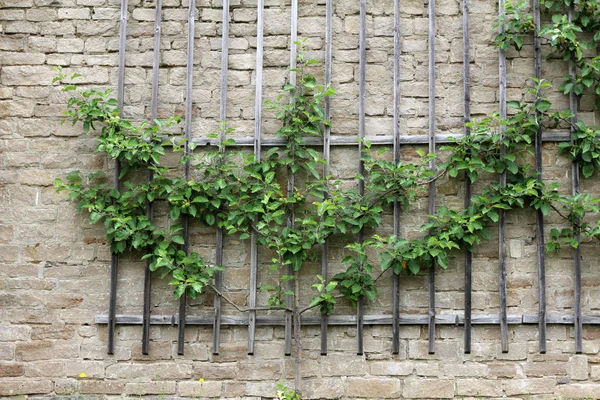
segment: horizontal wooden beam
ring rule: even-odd
[[[435,325],[464,325],[464,314],[441,314],[436,316]],[[508,324],[538,324],[538,316],[534,314],[508,314],[507,318]],[[499,314],[473,314],[471,324],[476,325],[496,325],[500,323]],[[400,325],[427,325],[429,320],[428,315],[400,314]],[[328,326],[348,326],[356,324],[356,315],[335,315],[328,317]],[[283,315],[279,316],[274,315],[264,316],[256,316],[256,324],[262,326],[284,326],[285,319]],[[364,325],[392,325],[393,315],[364,315]],[[141,325],[143,321],[143,315],[117,314],[116,319],[116,325]],[[150,321],[151,325],[177,325],[178,319],[176,315],[152,315]],[[222,316],[221,325],[248,326],[248,320],[247,316]],[[574,322],[573,315],[566,315],[548,314],[546,323],[572,325]],[[186,325],[212,325],[215,317],[210,316],[186,316]],[[318,315],[302,316],[302,324],[316,326],[321,325],[321,317]],[[595,325],[600,325],[600,315],[583,315],[582,324]],[[98,324],[108,324],[108,314],[96,315],[95,322]]]
[[[330,140],[330,144],[336,146],[353,146],[358,145],[358,136],[331,136]],[[562,142],[570,140],[570,133],[566,131],[558,131],[554,132],[544,132],[543,142]],[[403,135],[399,137],[399,144],[428,144],[429,140],[429,135]],[[369,142],[373,145],[394,145],[394,140],[393,135],[384,135],[380,136],[366,136],[365,140]],[[451,143],[455,140],[463,137],[465,133],[450,133],[446,134],[436,134],[435,139],[436,143]],[[282,146],[286,143],[284,138],[274,137],[262,137],[261,146]],[[218,139],[210,138],[195,138],[191,141],[199,146],[218,146]],[[235,138],[237,148],[238,147],[254,146],[255,137]],[[322,138],[316,137],[307,137],[304,142],[310,146],[322,146],[323,142]]]

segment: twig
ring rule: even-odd
[[[243,308],[238,305],[231,299],[221,291],[217,289],[214,285],[210,284],[207,286],[210,288],[219,296],[234,307],[238,312],[244,313],[250,311],[292,311],[294,310],[289,308],[273,307],[269,306],[261,307],[256,307],[252,308],[248,307],[243,307]]]

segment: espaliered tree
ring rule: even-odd
[[[433,155],[421,153],[417,162],[389,162],[374,154],[369,143],[364,143],[365,175],[355,177],[365,182],[364,196],[356,190],[347,190],[331,176],[322,176],[319,166],[325,162],[318,151],[306,146],[305,137],[321,137],[325,124],[324,99],[335,94],[334,89],[319,83],[310,72],[316,62],[308,59],[299,51],[297,85],[285,85],[278,99],[267,103],[282,124],[276,135],[284,139],[285,146],[270,149],[260,160],[251,155],[232,150],[236,142],[228,138],[218,148],[185,156],[183,141],[168,137],[180,121],[178,117],[136,124],[125,118],[121,118],[111,91],[81,90],[73,83],[64,84],[63,90],[77,92],[67,105],[66,120],[98,133],[97,151],[121,163],[122,190],[118,191],[108,185],[101,171],[85,176],[76,170],[56,183],[58,190],[67,190],[80,211],[85,210],[92,224],[103,222],[112,253],[135,251],[150,261],[150,269],[170,277],[175,295],[196,297],[212,289],[239,311],[249,311],[213,286],[214,273],[227,267],[208,264],[197,252],[183,252],[180,219],[183,214],[210,226],[219,223],[226,233],[245,240],[255,233],[259,245],[272,255],[268,267],[279,278],[261,287],[270,293],[268,304],[254,309],[291,311],[294,317],[296,360],[296,394],[301,394],[301,314],[316,307],[323,315],[332,314],[338,298],[344,298],[355,304],[361,296],[371,300],[377,296],[376,282],[387,269],[396,274],[417,274],[434,263],[443,269],[447,269],[449,253],[456,249],[470,249],[489,237],[488,228],[498,221],[498,210],[530,207],[547,215],[553,212],[565,218],[565,228],[553,230],[547,251],[560,251],[561,245],[578,246],[574,231],[590,236],[600,237],[600,223],[581,222],[591,212],[597,212],[599,200],[589,195],[563,196],[557,189],[558,184],[540,182],[530,162],[533,137],[538,130],[572,125],[571,112],[550,112],[552,104],[543,96],[550,84],[534,80],[530,102],[508,102],[513,112],[507,120],[500,120],[497,115],[470,123],[471,134],[442,149],[449,152],[447,161],[440,163],[436,174],[430,171],[428,165]],[[487,184],[466,209],[456,211],[443,206],[421,226],[422,236],[411,239],[375,234],[367,241],[348,244],[352,254],[342,261],[348,267],[332,278],[315,276],[314,293],[307,302],[299,289],[299,277],[304,263],[317,257],[320,246],[332,235],[344,235],[350,240],[365,227],[377,232],[384,214],[396,200],[406,211],[431,181],[444,177],[478,181],[482,172],[496,174],[506,173],[507,185]],[[599,132],[580,122],[573,125],[577,141],[560,144],[560,151],[579,163],[585,177],[590,177],[600,166],[600,151],[596,138]],[[530,33],[527,15],[512,11],[501,22],[508,33],[498,38],[499,46],[522,46],[522,35]],[[191,162],[195,172],[190,180],[174,177],[177,173],[162,165],[162,158],[170,148],[182,154],[180,163]],[[168,222],[158,225],[146,217],[147,201],[160,201],[169,204]],[[561,88],[566,92],[597,86],[584,83],[583,67],[580,76],[573,77]],[[139,177],[152,170],[154,180],[140,184]],[[369,248],[376,249],[377,259],[369,259]],[[60,72],[55,81],[70,80]],[[294,281],[293,290],[286,290],[287,281]],[[568,57],[578,56],[576,49]]]

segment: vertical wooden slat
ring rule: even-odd
[[[124,88],[125,66],[126,41],[127,23],[127,12],[128,0],[121,0],[120,25],[119,52],[118,80],[117,93],[118,108],[121,114],[123,109]],[[114,339],[116,324],[116,309],[118,269],[119,258],[117,254],[112,254],[111,259],[110,288],[108,327],[108,338],[107,353],[111,355],[114,354]],[[120,162],[115,159],[114,170],[114,185],[116,189],[120,191],[121,186],[119,177],[121,172]]]
[[[263,72],[263,36],[264,14],[264,0],[258,0],[257,7],[257,35],[256,72],[255,109],[254,155],[258,161],[261,157],[261,141],[262,119],[262,94]],[[255,311],[257,295],[257,276],[258,262],[257,233],[253,231],[251,237],[250,287],[249,302],[248,343],[248,354],[253,356],[254,352],[256,322],[256,311]]]
[[[188,25],[187,60],[186,73],[186,92],[185,115],[185,142],[184,155],[189,156],[190,152],[189,143],[191,136],[192,104],[193,72],[194,34],[196,8],[195,4],[195,0],[189,0]],[[185,292],[180,299],[178,319],[178,354],[183,356],[184,350],[185,332],[186,296]],[[189,216],[185,213],[182,217],[182,221],[184,242],[183,249],[186,254],[189,254]],[[184,169],[185,179],[190,180],[190,163],[188,158],[185,164]]]
[[[297,53],[296,43],[297,39],[298,5],[298,0],[292,0],[291,9],[291,28],[290,69],[295,69],[297,65],[296,61]],[[291,355],[292,349],[292,311],[286,311],[285,316],[285,356]],[[295,177],[293,174],[288,177],[287,190],[288,198],[293,196]],[[293,227],[295,216],[292,208],[290,207],[287,217],[287,227]],[[285,297],[288,308],[297,300],[291,294]],[[296,85],[296,72],[291,70],[289,80],[291,85]],[[294,291],[294,282],[289,279],[286,283],[286,290],[290,291]],[[292,264],[286,267],[286,274],[290,276],[294,275]],[[295,295],[299,295],[297,292]]]
[[[435,153],[435,55],[435,0],[429,0],[428,12],[429,28],[428,46],[429,78],[429,119],[428,123],[429,127],[429,153]],[[428,332],[428,349],[430,354],[435,353],[435,266],[434,261],[429,269],[429,282],[428,286],[429,292],[429,309]],[[435,181],[429,183],[428,211],[431,216],[435,213],[435,198],[436,194]],[[434,158],[430,162],[430,169],[435,172],[436,165]]]
[[[506,241],[505,237],[506,225],[506,211],[500,208],[499,213],[499,223],[498,227],[499,247],[499,303],[500,309],[499,314],[500,322],[501,344],[501,350],[504,354],[508,352],[508,332],[506,290]],[[507,115],[506,102],[506,58],[504,50],[499,47],[499,112],[501,120],[505,120]],[[505,10],[505,0],[499,0],[499,12],[500,16],[504,16]],[[503,172],[500,177],[500,183],[506,187],[506,172]],[[502,144],[501,149],[502,154],[506,154],[506,148]],[[500,129],[502,133],[505,131],[505,126],[501,125]],[[501,24],[500,31],[502,32],[504,28]]]
[[[358,135],[360,139],[358,147],[359,167],[359,175],[364,176],[364,164],[361,159],[364,146],[363,140],[365,136],[365,104],[366,82],[366,0],[360,0],[359,35],[359,121]],[[364,298],[360,296],[357,302],[357,354],[362,355],[364,351],[363,340],[363,312]],[[364,195],[364,179],[360,179],[358,183],[358,187],[360,195]],[[364,239],[364,233],[362,228],[358,235],[358,240],[361,244]]]
[[[539,327],[539,349],[540,353],[546,353],[546,313],[545,256],[544,233],[544,224],[542,210],[536,210],[536,233],[537,255],[538,283]],[[534,35],[534,75],[538,80],[541,79],[541,41],[537,31],[541,28],[540,17],[540,0],[534,0],[533,4],[534,14],[534,21],[536,28]],[[537,177],[538,181],[542,181],[542,131],[540,127],[536,133],[535,142],[535,152]]]
[[[220,83],[221,87],[220,98],[220,115],[221,129],[219,137],[219,145],[222,145],[225,138],[225,122],[227,118],[227,82],[228,60],[229,38],[229,22],[230,0],[223,0],[222,25],[222,41],[221,72]],[[216,294],[214,298],[214,309],[215,311],[213,325],[213,355],[219,355],[221,318],[221,296]],[[219,220],[217,217],[216,242],[216,254],[215,261],[216,265],[223,266],[223,229],[219,225]],[[222,290],[223,278],[222,272],[218,271],[215,275],[215,287],[220,291]]]
[[[158,102],[158,93],[160,53],[161,19],[162,0],[156,0],[155,13],[154,38],[153,61],[152,84],[151,113],[151,122],[153,125],[157,116]],[[144,298],[143,321],[142,354],[147,355],[149,351],[150,321],[150,317],[151,309],[150,305],[151,297],[151,275],[150,266],[151,260],[149,257],[146,262],[144,281]],[[147,219],[152,222],[153,210],[153,204],[149,201],[147,205]],[[149,170],[149,181],[153,181],[153,172]]]
[[[578,228],[574,226],[574,238],[579,245],[573,249],[574,273],[574,318],[575,340],[576,354],[582,354],[582,328],[581,305],[581,260],[580,237],[580,232]],[[574,134],[574,124],[576,124],[578,119],[578,100],[575,93],[571,90],[569,99],[570,105],[570,110],[573,115],[571,129],[571,142],[573,145],[575,141]],[[580,193],[580,185],[579,166],[577,161],[573,161],[571,166],[572,180],[572,194],[574,196]],[[576,67],[574,62],[570,59],[569,64],[569,74],[574,77],[576,73]],[[575,13],[575,4],[571,2],[569,10],[569,22],[571,22]],[[575,220],[576,224],[579,225],[579,220]]]
[[[162,0],[156,0],[154,32],[154,39],[152,81],[151,113],[151,122],[154,123],[154,121],[157,117],[158,103],[159,77],[160,59],[161,30],[162,8]]]
[[[470,43],[469,37],[470,29],[469,10],[470,4],[470,0],[463,0],[463,64],[464,68],[463,73],[464,111],[465,134],[469,136],[471,130],[466,124],[470,122]],[[472,303],[472,253],[468,249],[465,253],[465,278],[464,301],[465,305],[464,342],[464,351],[467,355],[471,352],[471,339],[472,329],[471,325]],[[471,204],[471,180],[467,177],[465,185],[465,192],[464,205],[467,209]]]
[[[332,0],[326,0],[325,46],[325,84],[328,85],[331,83],[332,43]],[[329,126],[325,126],[323,137],[323,158],[325,161],[323,168],[323,175],[326,180],[329,175],[330,151],[330,135],[331,131]],[[321,274],[327,285],[328,279],[328,243],[326,239],[322,247],[321,270]],[[322,316],[321,321],[321,355],[327,355],[327,332],[328,316]],[[331,115],[331,102],[329,97],[325,97],[325,119],[329,122]]]
[[[397,165],[400,160],[400,147],[399,143],[400,131],[399,123],[400,113],[400,15],[400,0],[394,0],[394,64],[393,83],[394,87],[393,98],[394,103],[393,120],[393,134],[394,136],[393,141],[394,163]],[[393,316],[392,329],[392,354],[398,354],[400,345],[399,334],[400,298],[399,294],[400,284],[400,279],[399,274],[394,273],[392,285],[392,312]],[[393,206],[394,230],[394,235],[399,238],[400,232],[400,226],[399,215],[400,213],[398,200],[396,199]]]

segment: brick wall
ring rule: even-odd
[[[90,226],[63,194],[56,194],[51,182],[71,170],[109,169],[112,163],[96,154],[93,134],[83,135],[79,126],[60,125],[59,120],[68,96],[50,84],[55,64],[84,75],[79,81],[94,87],[116,87],[119,1],[111,0],[0,0],[0,283],[0,396],[157,396],[248,398],[273,397],[276,383],[294,378],[294,360],[284,356],[284,339],[282,327],[258,327],[255,357],[247,355],[247,328],[222,327],[220,356],[211,355],[212,329],[205,327],[186,327],[185,356],[176,355],[177,327],[151,326],[150,356],[142,355],[140,326],[118,326],[114,356],[106,355],[106,325],[95,325],[95,315],[107,313],[110,256],[101,226]],[[564,325],[548,325],[548,354],[538,354],[536,326],[509,326],[510,352],[502,354],[498,326],[475,326],[472,354],[463,353],[463,330],[459,327],[438,326],[435,355],[427,352],[427,326],[401,326],[400,355],[391,356],[391,326],[365,326],[365,356],[356,356],[356,328],[332,327],[329,331],[329,356],[320,356],[320,336],[317,327],[304,327],[304,393],[307,398],[449,398],[456,397],[563,398],[600,397],[600,327],[584,326],[584,354],[575,356],[573,327]],[[367,48],[366,127],[368,135],[392,135],[393,2],[386,0],[367,1]],[[419,0],[401,2],[401,127],[403,134],[422,134],[427,132],[427,2]],[[236,137],[253,134],[256,37],[256,2],[232,0],[227,119]],[[199,138],[218,129],[221,13],[220,1],[199,0],[196,27],[192,133]],[[334,1],[332,78],[338,94],[333,100],[333,135],[356,135],[358,124],[358,1]],[[437,0],[437,127],[440,132],[460,132],[462,123],[462,17],[458,0]],[[151,1],[130,0],[124,114],[137,120],[150,114],[154,5]],[[516,210],[508,216],[508,313],[537,313],[537,285],[534,213]],[[159,116],[183,115],[186,62],[187,2],[164,0],[163,5]],[[493,0],[471,2],[472,112],[478,117],[497,109],[498,64],[491,26],[498,9]],[[290,1],[266,0],[265,19],[264,98],[273,100],[287,77]],[[497,236],[477,248],[473,263],[473,312],[497,313],[499,308],[497,274]],[[573,301],[571,253],[547,256],[548,310],[564,314],[571,314]],[[234,238],[226,238],[224,288],[242,306],[247,301],[250,247]],[[119,275],[118,313],[142,313],[144,264],[129,256],[123,258]],[[436,300],[438,313],[460,313],[463,308],[463,254],[455,252],[449,270],[438,274]],[[301,0],[299,10],[299,34],[311,55],[324,59],[324,1]],[[596,243],[583,243],[583,313],[599,312],[600,276]],[[508,100],[520,99],[525,80],[533,73],[532,45],[528,42],[520,53],[508,52]],[[401,278],[401,312],[427,313],[427,276]],[[569,185],[568,160],[557,156],[556,144],[544,144],[544,177]],[[153,280],[152,313],[174,315],[178,306],[165,280]],[[355,148],[342,148],[332,152],[332,174],[350,180],[357,170]],[[195,223],[191,233],[193,249],[209,259],[214,258],[214,231]],[[461,208],[464,188],[461,181],[438,182],[438,204]],[[401,219],[402,235],[415,235],[428,207],[423,197]],[[387,276],[378,282],[380,297],[366,307],[366,314],[391,313],[391,279]],[[211,295],[189,302],[188,315],[212,315]],[[544,62],[544,75],[557,84],[568,67],[560,61]],[[345,242],[334,238],[331,245],[331,273],[341,268]],[[310,263],[303,268],[302,287],[307,291],[320,266]],[[592,124],[595,120],[592,98],[582,97],[581,117]],[[265,110],[264,135],[272,135],[278,127],[273,115]],[[583,191],[598,193],[598,179],[583,182]],[[554,92],[550,97],[560,107],[567,108],[567,99]],[[335,313],[348,314],[355,312],[349,304],[341,303]],[[415,157],[415,147],[402,147],[402,158]],[[391,216],[387,216],[381,233],[391,233]],[[270,274],[261,268],[258,281],[267,282]],[[236,310],[224,303],[223,315],[233,315]],[[561,221],[548,218],[547,229]],[[266,296],[259,293],[259,304],[266,303]],[[157,219],[166,213],[158,207]]]

